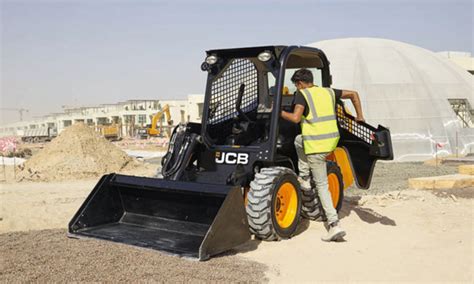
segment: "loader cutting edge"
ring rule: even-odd
[[[213,255],[219,254],[243,243],[250,239],[243,198],[240,187],[172,181],[140,177],[111,174],[103,176],[69,224],[69,236],[74,237],[84,237],[112,241],[157,250],[176,255],[204,260]]]

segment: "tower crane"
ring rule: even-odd
[[[23,121],[23,116],[24,112],[29,112],[29,110],[24,108],[0,108],[0,110],[5,111],[17,111],[19,113],[20,117],[20,121]]]

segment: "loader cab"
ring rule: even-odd
[[[307,68],[313,71],[315,83],[324,86],[330,86],[329,64],[323,52],[315,48],[295,46],[265,46],[262,47],[215,50],[207,51],[207,56],[201,68],[208,73],[201,134],[207,145],[217,150],[232,147],[237,151],[258,152],[257,158],[263,160],[274,161],[277,155],[289,157],[296,159],[293,143],[294,138],[300,131],[298,125],[280,119],[281,110],[291,111],[296,87],[289,81],[292,75],[298,68]]]

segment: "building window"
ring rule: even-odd
[[[197,103],[198,111],[198,115],[200,118],[203,112],[203,103]]]
[[[138,115],[138,123],[141,124],[146,124],[146,114],[142,114]]]
[[[97,120],[97,124],[100,125],[104,125],[108,124],[108,118],[106,117],[98,117]]]
[[[116,124],[120,123],[120,117],[118,116],[112,116],[111,118],[111,122]]]
[[[63,123],[64,127],[67,127],[72,125],[72,121],[70,120],[64,120]]]
[[[135,122],[135,116],[133,115],[124,115],[124,123],[129,124],[134,124]]]

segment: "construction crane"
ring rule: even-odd
[[[29,110],[28,109],[20,108],[0,108],[0,110],[11,111],[18,111],[18,112],[20,116],[20,121],[23,121],[23,113],[25,112],[29,112]]]

